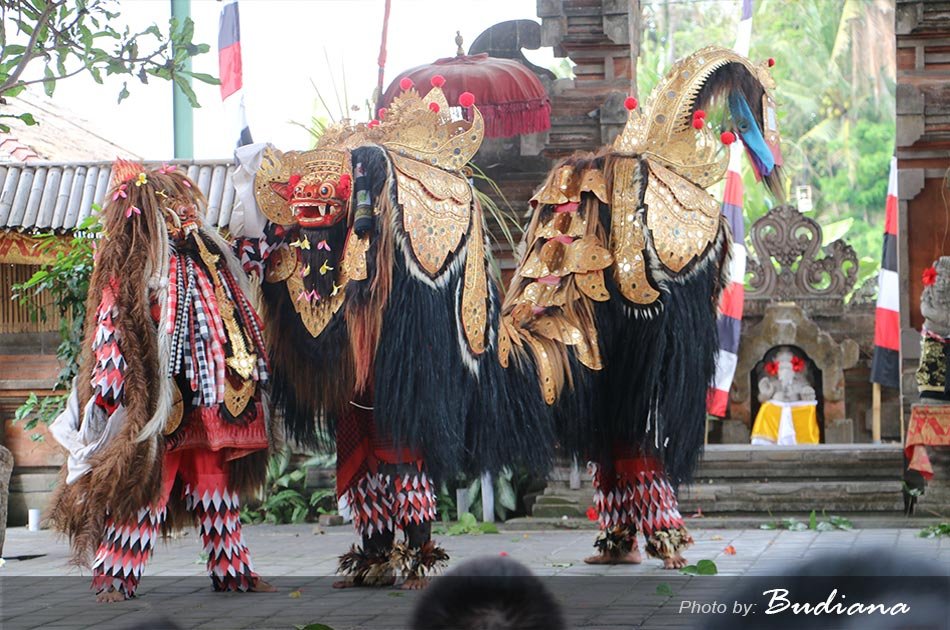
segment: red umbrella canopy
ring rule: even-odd
[[[453,105],[458,104],[461,93],[470,92],[475,96],[475,104],[483,116],[485,124],[485,136],[490,137],[503,137],[540,132],[550,128],[550,103],[547,93],[537,76],[523,65],[513,60],[491,57],[486,53],[468,56],[464,55],[440,59],[433,63],[413,68],[400,74],[390,83],[381,100],[382,107],[387,107],[401,92],[400,81],[409,77],[423,94],[434,76],[442,76],[446,80],[442,88],[449,103]]]

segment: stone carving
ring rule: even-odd
[[[812,382],[812,387],[821,392],[820,411],[825,423],[826,441],[851,441],[846,439],[828,439],[828,429],[838,422],[848,422],[845,407],[845,384],[844,371],[856,365],[859,357],[858,344],[849,338],[839,343],[817,325],[799,304],[784,302],[766,304],[761,321],[743,330],[743,340],[740,346],[735,378],[731,394],[731,417],[751,426],[753,410],[752,375],[759,377],[754,368],[778,346],[793,346],[814,363],[815,377],[820,379],[820,385]]]
[[[773,352],[771,359],[766,361],[762,367],[763,376],[758,380],[758,402],[775,401],[780,402],[811,401],[816,399],[816,392],[809,381],[807,373],[807,359],[789,347],[780,347]]]
[[[772,209],[752,225],[750,234],[753,250],[749,258],[747,268],[751,276],[746,289],[746,313],[753,315],[761,315],[770,301],[793,301],[802,305],[811,315],[841,315],[844,311],[844,298],[855,285],[858,271],[858,260],[853,247],[839,239],[822,248],[822,230],[819,224],[790,206],[784,205]]]
[[[925,287],[921,295],[921,313],[925,319],[923,329],[945,338],[950,337],[950,257],[945,256],[938,259],[933,266],[936,275],[925,273]]]
[[[947,386],[948,366],[950,362],[950,257],[940,257],[932,267],[924,271],[923,280],[925,287],[921,295],[920,309],[924,319],[924,323],[921,336],[921,353],[916,378],[920,396],[929,400],[950,401],[950,390]]]
[[[857,307],[875,307],[878,294],[879,275],[875,275],[867,278],[852,294],[847,306],[852,308]]]
[[[9,484],[14,463],[13,454],[0,443],[0,558],[2,556],[5,537],[5,533],[8,517],[8,504]]]

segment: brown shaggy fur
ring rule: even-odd
[[[373,237],[377,245],[375,260],[375,268],[372,270],[370,300],[364,303],[353,300],[347,300],[345,313],[349,334],[355,373],[355,393],[367,393],[371,387],[374,358],[392,283],[392,278],[394,247],[394,237],[389,217],[393,216],[392,200],[389,192],[392,186],[392,175],[387,179],[378,203],[379,208],[378,233]]]
[[[103,210],[104,238],[98,243],[95,266],[90,282],[84,338],[77,383],[81,410],[94,394],[90,378],[95,360],[92,348],[96,332],[96,312],[103,291],[113,278],[118,280],[115,324],[120,347],[127,364],[122,401],[126,408],[127,420],[120,433],[93,458],[91,471],[72,484],[66,485],[64,469],[49,511],[49,518],[54,527],[69,536],[75,563],[87,565],[101,542],[107,513],[120,522],[134,517],[139,509],[153,502],[161,491],[164,439],[157,435],[143,441],[136,440],[157,409],[160,378],[166,378],[159,370],[156,324],[151,318],[148,283],[151,275],[167,271],[160,268],[165,259],[166,228],[162,208],[178,201],[204,209],[205,201],[197,186],[177,171],[165,174],[147,170],[147,183],[138,187],[133,180],[126,183],[127,198],[110,201]],[[253,464],[262,472],[261,455],[231,466],[243,487],[259,483],[263,473],[249,473]],[[170,512],[183,515],[183,507],[169,504]],[[133,205],[142,211],[126,216]],[[169,516],[170,523],[185,520]]]

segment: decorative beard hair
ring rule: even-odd
[[[331,295],[342,261],[347,231],[346,222],[342,221],[328,228],[300,228],[300,235],[309,241],[310,245],[309,249],[300,248],[301,261],[305,269],[309,266],[309,273],[303,277],[305,287],[308,291],[316,290],[321,299],[326,299]]]

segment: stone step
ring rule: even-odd
[[[837,479],[860,480],[871,478],[890,479],[901,479],[904,463],[900,445],[894,444],[878,445],[821,445],[810,447],[785,446],[765,447],[753,447],[746,445],[707,445],[694,477],[697,483],[723,479],[755,480],[759,481],[787,479]],[[570,475],[570,466],[560,465],[555,468],[549,476],[549,485],[556,487],[567,487]],[[585,466],[581,466],[581,483],[588,486],[591,478]]]
[[[685,514],[700,511],[709,514],[740,511],[766,514],[770,513],[819,510],[861,512],[874,512],[903,511],[902,485],[900,481],[892,480],[850,481],[822,480],[818,481],[751,481],[695,484],[682,487],[679,492],[680,511]],[[593,490],[589,485],[578,490],[550,487],[537,499],[532,514],[539,517],[538,508],[544,506],[544,516],[553,516],[583,514],[593,503]],[[938,506],[942,497],[935,493],[921,498],[921,506]]]
[[[788,512],[768,514],[740,512],[734,512],[699,518],[686,518],[686,527],[692,530],[739,529],[757,529],[783,519],[793,518],[807,525],[810,512]],[[855,529],[918,529],[946,522],[946,518],[918,514],[910,517],[904,516],[902,512],[884,512],[871,515],[864,513],[836,512],[827,511],[826,516],[819,513],[818,521],[827,520],[829,516],[839,516],[849,519]],[[560,529],[585,530],[595,530],[599,527],[596,521],[590,521],[586,516],[552,517],[538,517],[532,516],[511,519],[498,526],[504,531],[530,531]]]

